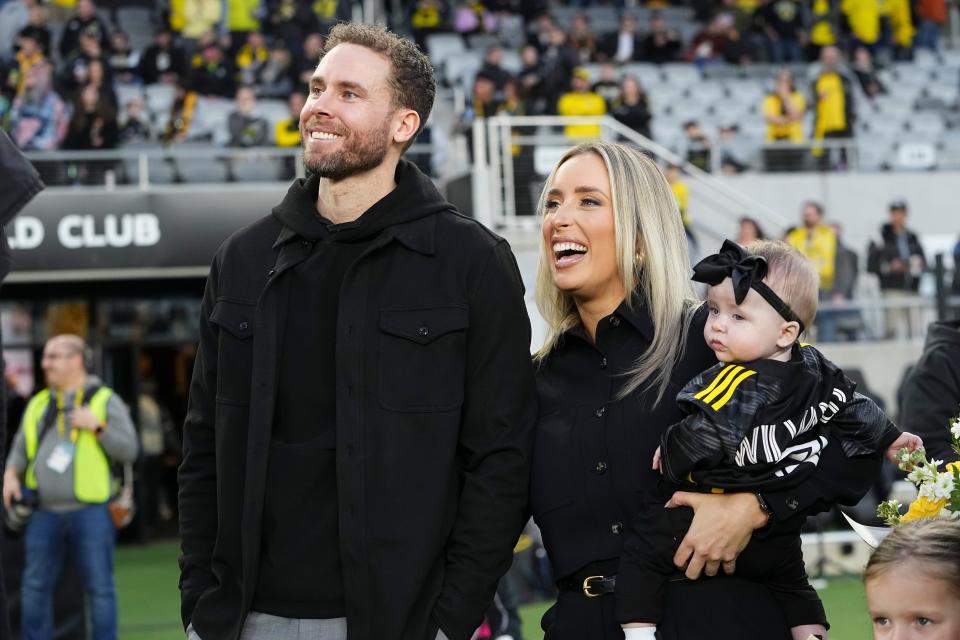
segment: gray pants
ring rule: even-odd
[[[251,611],[247,616],[241,634],[241,640],[347,640],[347,629],[346,618],[326,619],[292,619]],[[202,640],[191,625],[187,630],[187,640]]]

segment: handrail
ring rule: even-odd
[[[599,125],[606,128],[652,154],[680,167],[699,184],[704,186],[727,202],[733,201],[739,205],[738,209],[751,211],[755,216],[767,219],[761,221],[784,229],[790,226],[790,220],[774,209],[741,192],[715,176],[691,164],[664,146],[646,137],[609,116],[514,116],[502,114],[489,119],[491,125],[507,127],[563,126],[568,125]],[[567,145],[575,144],[568,139]]]

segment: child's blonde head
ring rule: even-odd
[[[908,562],[921,562],[928,573],[945,583],[959,599],[960,597],[960,521],[934,518],[911,521],[897,526],[880,544],[869,559],[863,574],[863,579],[865,583],[886,573],[898,565]]]
[[[786,242],[775,240],[756,240],[745,246],[750,254],[765,257],[768,267],[764,281],[793,311],[807,329],[812,326],[816,314],[819,289],[819,277],[810,260]]]

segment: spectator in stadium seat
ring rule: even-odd
[[[738,233],[736,243],[744,247],[753,241],[767,239],[759,224],[753,217],[745,216],[740,218],[738,225]]]
[[[28,25],[31,8],[37,4],[37,0],[10,0],[0,6],[0,62],[7,62],[13,55],[17,35]]]
[[[12,73],[7,78],[10,83],[11,99],[22,92],[29,69],[35,65],[45,63],[47,59],[44,54],[38,41],[32,33],[21,33],[18,39],[19,49],[15,56],[15,61],[11,68]]]
[[[190,72],[189,83],[192,89],[202,96],[209,97],[233,97],[236,91],[235,76],[231,65],[224,58],[223,51],[217,43],[212,42],[205,45],[201,53],[201,64]]]
[[[554,18],[548,13],[544,12],[537,16],[532,30],[527,39],[527,44],[533,46],[537,49],[538,53],[542,54],[552,45],[552,32],[559,28]]]
[[[139,68],[139,75],[146,85],[159,83],[172,84],[176,83],[179,78],[186,73],[186,58],[184,50],[173,41],[173,34],[167,26],[160,26],[155,33],[153,43],[145,49],[141,58]]]
[[[834,282],[832,290],[822,295],[820,299],[839,305],[853,300],[859,272],[859,256],[842,241],[842,226],[838,223],[832,223],[836,239],[836,253],[834,271]],[[843,333],[849,339],[855,339],[863,325],[859,309],[836,309],[822,308],[818,310],[815,323],[817,328],[817,342],[832,342],[838,340],[838,334]]]
[[[750,169],[753,145],[739,136],[739,126],[735,123],[726,123],[720,126],[717,144],[717,151],[720,155],[720,166],[723,173],[731,175],[741,173]]]
[[[182,38],[181,42],[188,55],[192,55],[197,50],[199,41],[203,35],[213,31],[222,20],[222,0],[183,0],[183,10],[181,26],[179,32]],[[171,14],[171,23],[174,18]]]
[[[89,81],[90,66],[93,61],[104,61],[104,51],[101,47],[99,40],[90,33],[84,32],[79,35],[79,46],[74,50],[74,54],[65,60],[56,86],[62,95],[72,101],[77,91]]]
[[[861,46],[867,48],[872,54],[876,53],[877,45],[881,35],[880,12],[880,3],[876,0],[845,0],[839,5],[845,16],[851,32],[851,51]]]
[[[947,22],[948,12],[946,0],[919,0],[916,6],[917,26],[917,31],[914,42],[915,46],[937,52],[940,31]]]
[[[913,22],[911,0],[888,0],[881,4],[881,10],[884,14],[881,19],[882,33],[889,37],[889,41],[893,48],[893,59],[899,61],[910,61],[913,57],[914,37],[916,33]]]
[[[321,34],[314,32],[308,34],[303,42],[302,50],[299,56],[295,58],[296,62],[296,74],[298,82],[298,88],[305,89],[320,57],[320,53],[322,49],[324,40]]]
[[[87,84],[95,86],[100,94],[112,107],[116,113],[118,105],[117,96],[113,84],[109,78],[108,68],[103,60],[92,60],[89,66]]]
[[[266,18],[263,31],[273,38],[286,42],[293,56],[299,56],[302,51],[301,47],[309,33],[320,33],[315,14],[310,8],[310,3],[297,0],[267,0]]]
[[[122,145],[134,143],[144,143],[153,140],[153,132],[149,120],[143,113],[143,100],[139,98],[132,98],[126,102],[124,113],[119,126],[119,140]]]
[[[46,58],[50,59],[51,53],[51,32],[47,24],[47,12],[46,7],[41,4],[35,4],[29,8],[29,23],[21,29],[19,33],[19,38],[28,35],[34,38]]]
[[[224,20],[226,29],[230,36],[232,47],[229,54],[235,55],[241,46],[248,41],[248,33],[261,31],[259,16],[263,8],[261,0],[225,0],[226,15]]]
[[[809,15],[807,19],[808,31],[808,42],[805,48],[805,61],[814,61],[819,59],[822,48],[828,46],[833,46],[837,45],[838,21],[837,9],[832,0],[812,0],[809,10]]]
[[[234,61],[239,85],[254,85],[261,69],[267,62],[270,56],[270,52],[263,35],[258,31],[251,31],[246,34],[246,40],[238,49]]]
[[[920,279],[927,266],[925,255],[916,233],[907,228],[908,206],[906,200],[897,197],[889,204],[889,222],[882,225],[880,232],[880,242],[871,242],[868,251],[868,271],[878,276],[882,295],[887,300],[902,300],[915,297],[919,287]],[[891,307],[886,311],[887,338],[904,338],[910,335],[910,318],[909,309],[902,307]]]
[[[198,96],[196,92],[188,87],[185,82],[177,82],[174,98],[166,125],[161,135],[161,142],[166,146],[188,139],[191,134],[190,128],[193,121]]]
[[[873,59],[869,50],[863,47],[858,47],[854,54],[854,62],[852,66],[852,70],[858,81],[865,95],[871,99],[887,93],[887,89],[880,79],[873,64]]]
[[[100,93],[98,86],[89,83],[80,90],[74,103],[67,133],[62,144],[62,149],[73,150],[107,150],[116,148],[119,138],[119,131],[115,107]],[[103,184],[104,172],[114,167],[114,160],[89,160],[76,163],[77,171],[76,180],[83,184]]]
[[[641,59],[646,62],[660,64],[679,60],[681,49],[680,37],[677,33],[668,29],[665,20],[660,12],[656,11],[651,14],[648,33],[641,41]]]
[[[615,119],[646,137],[651,138],[650,126],[652,118],[647,96],[642,87],[639,80],[635,75],[628,74],[622,79],[621,97],[614,102],[610,113]]]
[[[540,57],[543,82],[541,86],[547,108],[551,114],[556,111],[558,100],[570,88],[571,80],[574,70],[578,65],[576,52],[568,45],[566,33],[558,28],[551,30],[551,42]]]
[[[11,112],[11,137],[20,149],[27,151],[48,151],[56,149],[66,134],[69,118],[68,110],[60,96],[52,88],[52,70],[49,63],[42,63],[29,68],[23,93],[14,100]]]
[[[641,60],[643,53],[643,40],[638,31],[636,18],[627,12],[621,16],[618,30],[606,38],[602,50],[608,59],[620,64]]]
[[[766,143],[802,143],[804,139],[803,127],[806,108],[806,100],[803,94],[796,89],[792,72],[786,69],[778,72],[774,90],[765,96],[762,107],[762,111],[767,126],[765,139]],[[803,149],[785,149],[781,147],[772,147],[764,150],[766,171],[785,171],[798,170],[802,168]]]
[[[471,102],[468,111],[469,115],[468,118],[470,122],[477,118],[482,118],[491,117],[495,115],[499,106],[499,102],[497,98],[496,87],[492,79],[486,76],[477,75],[474,80]]]
[[[585,13],[579,12],[572,18],[570,28],[568,34],[569,43],[577,53],[580,64],[587,64],[597,60],[598,46],[595,33],[590,25],[589,18]]]
[[[92,0],[77,0],[75,15],[68,20],[61,34],[58,49],[61,60],[66,60],[79,53],[81,42],[81,34],[87,34],[96,40],[103,51],[109,51],[110,45],[108,38],[109,31],[106,24],[102,21],[96,13],[96,8]]]
[[[426,51],[426,39],[428,35],[442,32],[446,24],[447,18],[447,9],[445,3],[440,0],[418,0],[410,6],[410,17],[409,21],[414,40],[421,49]]]
[[[132,48],[129,38],[125,32],[117,30],[111,36],[112,49],[107,58],[108,65],[111,71],[111,75],[116,82],[127,84],[141,84],[138,74],[140,61],[140,52]]]
[[[256,78],[256,93],[259,98],[276,99],[287,99],[290,95],[294,88],[293,75],[291,68],[291,58],[289,50],[281,43],[276,43],[271,47],[268,61],[260,70]]]
[[[795,0],[772,0],[763,3],[758,7],[755,14],[762,24],[767,42],[769,60],[776,64],[800,62],[802,58],[801,40],[803,36],[802,9],[801,4]]]
[[[817,140],[830,139],[848,139],[853,137],[855,114],[851,78],[842,64],[840,50],[836,47],[828,46],[821,49],[819,69],[817,69],[812,92],[815,98],[815,121],[813,138]],[[821,168],[827,168],[831,164],[829,152],[824,154],[822,149],[815,149],[815,154],[819,153]],[[846,161],[845,148],[839,155],[839,162],[844,165]]]
[[[502,47],[498,45],[490,45],[485,52],[483,62],[477,73],[478,76],[486,77],[492,81],[497,92],[501,92],[505,83],[513,76],[502,67],[503,53]]]
[[[288,98],[288,103],[290,111],[290,117],[281,120],[276,123],[274,137],[276,146],[281,147],[295,147],[299,146],[301,141],[299,124],[300,118],[300,114],[306,101],[306,97],[304,93],[300,91],[293,91]]]
[[[735,40],[736,33],[733,27],[733,17],[727,13],[720,13],[707,26],[695,35],[688,49],[686,56],[687,60],[702,68],[707,65],[738,62],[739,56]]]
[[[685,137],[685,153],[686,161],[700,169],[709,172],[711,169],[711,142],[702,129],[698,121],[694,120],[689,120],[683,124],[683,130]]]
[[[534,162],[534,146],[529,144],[512,144],[511,149],[511,155],[513,159],[513,175],[515,210],[518,215],[536,215],[535,201],[531,188],[531,184],[536,177]],[[497,113],[513,116],[526,116],[526,105],[518,79],[511,79],[504,85],[503,99],[497,108]],[[527,136],[534,135],[536,127],[521,126],[512,128],[511,137]]]
[[[252,87],[243,86],[237,90],[235,100],[235,110],[229,114],[227,124],[229,135],[228,146],[243,148],[261,146],[267,142],[269,129],[267,121],[261,116],[255,113],[256,107],[256,94]]]
[[[521,92],[526,102],[525,110],[528,115],[542,115],[548,111],[543,88],[543,69],[539,57],[539,50],[534,45],[525,45],[521,50],[521,57],[522,67],[518,77]]]
[[[591,90],[596,93],[602,96],[607,104],[608,110],[612,110],[613,106],[618,103],[621,97],[621,82],[617,78],[617,69],[612,63],[602,63],[599,68],[599,79],[592,85]]]
[[[837,239],[835,230],[824,222],[824,211],[822,205],[813,201],[806,201],[801,208],[802,224],[788,231],[785,238],[787,242],[806,256],[812,262],[820,277],[820,290],[821,298],[834,289],[837,248]]]
[[[584,67],[578,67],[574,70],[570,91],[561,96],[557,104],[557,114],[563,116],[601,116],[607,113],[606,104],[602,96],[590,90],[589,73]],[[601,125],[579,124],[577,125],[566,125],[564,129],[565,135],[572,140],[577,140],[600,137],[601,131]]]

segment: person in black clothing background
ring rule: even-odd
[[[537,283],[537,302],[549,328],[547,340],[537,355],[537,386],[540,410],[534,445],[531,508],[542,535],[560,591],[557,603],[543,616],[544,640],[623,639],[623,633],[616,622],[614,593],[621,551],[632,535],[625,524],[645,504],[693,507],[695,519],[674,560],[690,579],[669,583],[661,636],[670,640],[708,637],[767,640],[791,637],[778,606],[767,588],[732,575],[700,580],[701,575],[715,576],[724,563],[729,570],[751,536],[799,526],[798,521],[837,502],[852,503],[867,491],[880,466],[878,459],[848,460],[837,443],[828,444],[817,470],[795,489],[765,493],[766,511],[753,494],[708,495],[679,492],[671,495],[649,463],[664,429],[682,417],[673,398],[690,379],[717,361],[701,337],[706,316],[687,283],[689,265],[684,232],[672,193],[658,167],[639,152],[622,145],[598,142],[579,145],[563,156],[549,178],[541,204],[544,213],[542,251]]]
[[[651,138],[650,125],[652,119],[647,96],[643,90],[637,77],[629,73],[623,78],[621,88],[621,98],[614,103],[611,112],[614,118],[647,138]]]
[[[181,613],[189,638],[206,640],[296,638],[322,638],[361,640],[468,640],[479,626],[523,528],[536,400],[522,281],[508,243],[458,212],[415,165],[400,158],[427,120],[435,96],[434,69],[417,46],[378,26],[342,23],[333,28],[311,82],[299,124],[308,178],[295,181],[273,213],[230,237],[214,258],[201,309],[199,346],[184,429],[184,457],[180,469]]]

